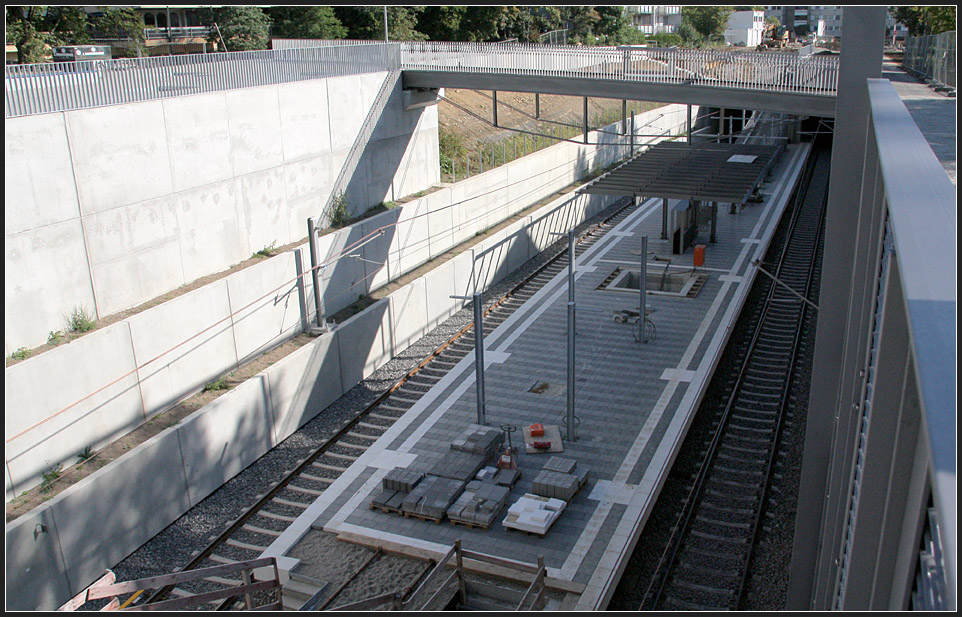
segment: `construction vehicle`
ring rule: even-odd
[[[787,46],[789,39],[788,29],[784,25],[772,23],[766,26],[763,36],[762,43],[755,48],[759,51],[770,49],[781,49]]]

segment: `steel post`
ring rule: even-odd
[[[478,425],[486,426],[485,392],[484,377],[483,330],[482,299],[482,295],[479,291],[473,295],[474,309],[475,347],[476,375],[477,411],[477,415]]]
[[[323,326],[323,315],[321,310],[319,281],[320,279],[318,269],[316,248],[315,225],[313,217],[308,218],[308,233],[310,257],[312,285],[316,316],[316,322],[318,326]]]
[[[567,302],[567,335],[568,343],[567,366],[567,417],[566,438],[570,443],[575,440],[574,426],[575,418],[575,359],[576,355],[575,342],[575,312],[576,310],[574,301]]]
[[[639,278],[639,300],[640,304],[639,315],[639,336],[643,344],[647,342],[645,334],[646,291],[647,271],[647,257],[648,235],[642,235],[641,240],[640,273]]]

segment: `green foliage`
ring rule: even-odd
[[[684,41],[680,35],[673,33],[666,33],[659,33],[654,35],[655,42],[658,47],[670,47],[683,45]]]
[[[242,51],[263,50],[268,48],[271,20],[260,7],[249,6],[223,6],[219,8],[201,8],[196,11],[201,24],[212,28],[207,40],[217,43],[223,43],[226,47],[226,51]]]
[[[290,5],[288,6],[271,6],[266,8],[265,13],[272,19],[271,36],[278,38],[305,39],[344,39],[348,33],[347,29],[336,16],[332,7],[328,6],[316,6]]]
[[[31,356],[30,350],[25,347],[21,347],[14,351],[11,355],[12,358],[19,360],[23,360]]]
[[[690,23],[683,21],[677,28],[676,33],[682,40],[685,47],[700,47],[704,45],[707,39],[699,33]]]
[[[213,381],[206,384],[203,390],[205,392],[226,390],[230,388],[226,381],[226,377],[221,377]]]
[[[944,5],[942,6],[898,6],[889,8],[890,15],[907,28],[909,35],[913,37],[940,33],[956,29],[956,5]]]
[[[50,491],[54,482],[62,475],[62,464],[59,464],[42,474],[42,481],[39,489],[42,494]]]
[[[464,144],[459,136],[444,130],[439,129],[439,155],[441,172],[445,174],[452,174],[454,171],[454,161],[459,161],[464,158],[466,151]]]
[[[128,39],[134,43],[133,56],[140,56],[145,48],[144,22],[141,16],[134,9],[127,7],[106,7],[103,15],[95,20],[93,25],[109,38]]]
[[[63,340],[63,336],[61,331],[50,331],[48,335],[48,344],[57,345]]]
[[[260,250],[252,254],[252,257],[263,258],[270,257],[275,249],[276,240],[271,243]]]
[[[82,463],[88,460],[93,457],[95,453],[92,451],[91,446],[88,445],[82,452],[77,455],[78,460],[78,464]]]
[[[720,6],[696,5],[694,6],[683,6],[681,10],[682,14],[682,23],[688,23],[705,39],[709,39],[714,36],[723,36],[732,10],[732,6]]]
[[[82,306],[76,306],[67,320],[68,326],[68,331],[76,333],[84,333],[93,330],[95,327],[94,317]]]
[[[350,224],[349,202],[345,194],[341,191],[333,198],[326,214],[330,225],[335,228],[340,228]]]
[[[347,38],[353,39],[384,40],[384,6],[337,6],[333,9],[335,15],[347,30]],[[426,40],[426,36],[421,32],[417,30],[419,16],[425,7],[411,6],[388,6],[388,36],[391,41],[407,41]]]
[[[50,47],[67,44],[84,44],[89,42],[87,13],[79,6],[6,6],[5,42],[16,45],[19,64],[38,63],[52,57]]]

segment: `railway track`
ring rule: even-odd
[[[784,422],[793,414],[789,393],[796,366],[796,356],[809,304],[799,296],[809,299],[822,227],[830,161],[828,149],[816,148],[801,185],[808,188],[797,197],[786,243],[773,273],[782,284],[771,284],[742,363],[731,383],[730,395],[714,409],[716,430],[706,446],[700,468],[694,473],[676,523],[641,602],[640,610],[742,610],[755,546],[764,516]]]
[[[293,470],[264,494],[257,496],[254,504],[216,536],[210,537],[207,545],[194,553],[180,571],[234,563],[256,558],[365,451],[466,355],[474,350],[474,326],[469,324],[436,349],[307,457],[300,461]],[[564,249],[487,307],[483,321],[484,335],[491,332],[559,273],[568,267],[568,250]],[[584,252],[639,206],[627,199],[613,205],[614,212],[579,235],[574,246],[576,256]],[[241,586],[240,579],[216,578],[157,590],[142,602],[148,604],[172,597],[180,597],[204,593],[214,587]],[[214,609],[229,610],[234,604],[234,598],[220,602]]]

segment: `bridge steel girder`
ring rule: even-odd
[[[797,93],[789,93],[684,84],[645,83],[606,79],[592,79],[572,77],[472,73],[459,71],[426,71],[403,69],[402,74],[402,88],[451,88],[506,91],[660,102],[756,110],[831,118],[836,116],[836,96]]]

